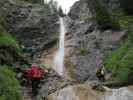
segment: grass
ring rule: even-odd
[[[22,100],[22,95],[21,97],[22,92],[21,94],[21,88],[18,81],[15,77],[15,73],[8,68],[8,67],[4,65],[5,66],[0,66],[0,100]]]

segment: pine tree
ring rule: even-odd
[[[63,17],[64,15],[64,13],[61,6],[59,6],[58,11],[59,16]]]
[[[126,14],[133,14],[133,0],[120,0],[120,4],[123,9],[124,10]]]

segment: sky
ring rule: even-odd
[[[55,0],[53,1],[57,1],[60,6],[62,7],[64,12],[68,13],[68,11],[69,11],[71,6],[77,1],[80,1],[78,0]],[[48,1],[49,1],[50,0],[48,0]]]

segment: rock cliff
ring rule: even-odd
[[[66,70],[66,76],[75,80],[78,80],[79,82],[87,80],[95,80],[96,78],[96,72],[99,67],[102,66],[105,55],[107,55],[118,48],[119,46],[119,42],[122,40],[126,33],[122,31],[107,30],[103,31],[99,30],[97,23],[97,21],[95,18],[95,8],[94,6],[95,2],[91,0],[90,1],[91,2],[87,3],[88,1],[84,0],[80,0],[73,5],[68,15],[70,16],[68,17],[66,17],[66,23],[68,24],[67,29],[68,27],[68,32],[66,35],[66,58],[65,62]]]
[[[41,49],[46,49],[46,47],[49,47],[50,43],[55,43],[57,39],[58,29],[58,22],[57,24],[58,19],[58,15],[55,13],[51,12],[49,8],[47,6],[33,3],[26,2],[19,0],[2,0],[1,2],[0,0],[0,5],[2,5],[0,8],[0,13],[2,18],[3,16],[4,24],[5,28],[11,33],[23,44],[28,47],[31,47],[38,51],[43,50]]]

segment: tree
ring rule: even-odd
[[[57,1],[50,0],[48,4],[49,4],[50,8],[53,13],[58,13],[58,5]]]
[[[133,0],[120,0],[120,4],[121,8],[125,11],[126,14],[133,14]]]
[[[59,16],[63,17],[64,15],[64,13],[61,6],[59,6],[58,11]]]
[[[119,24],[113,19],[112,18],[108,11],[104,6],[99,0],[95,0],[95,5],[96,19],[100,29],[102,30],[113,29],[119,29]]]

